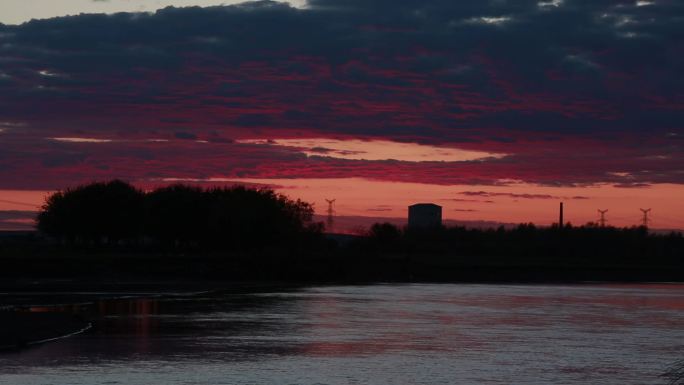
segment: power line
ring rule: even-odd
[[[659,214],[655,216],[655,220],[659,223],[659,227],[665,226],[682,227],[684,224],[684,220],[681,218],[670,217],[666,215]],[[651,215],[650,222],[654,221],[653,215]]]
[[[40,205],[23,202],[21,202],[9,200],[0,199],[0,202],[5,203],[24,206],[37,208],[41,206]]]
[[[680,217],[670,216],[666,214],[662,214],[660,211],[657,216],[658,217],[660,218],[664,218],[676,221],[684,221],[684,217]]]

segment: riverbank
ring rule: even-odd
[[[0,258],[3,268],[0,272],[0,291],[41,290],[47,285],[54,286],[49,290],[80,291],[162,291],[198,291],[222,287],[235,287],[252,282],[295,285],[326,283],[430,282],[475,282],[566,283],[590,281],[625,282],[684,282],[684,263],[678,259],[642,259],[578,257],[472,257],[441,255],[405,255],[394,253],[345,253],[299,256],[267,254],[169,254],[82,251],[78,252],[32,255],[4,255]]]
[[[87,321],[73,314],[57,312],[36,312],[7,309],[0,312],[0,351],[16,350],[70,336],[84,331],[90,328],[91,324]]]
[[[234,236],[213,238],[209,244],[191,241],[162,242],[144,238],[110,243],[103,239],[56,239],[41,237],[19,237],[0,242],[0,290],[3,280],[62,280],[73,282],[74,287],[111,282],[136,283],[163,282],[169,290],[208,281],[235,284],[246,282],[285,282],[296,285],[328,283],[425,282],[457,282],[566,283],[590,281],[627,282],[684,282],[684,237],[680,234],[651,234],[645,227],[621,229],[589,225],[580,227],[539,228],[531,224],[521,225],[513,229],[482,230],[457,227],[441,227],[429,229],[400,229],[390,224],[375,224],[365,236],[346,240],[317,237],[299,242],[272,243],[265,238],[257,238],[247,243],[235,241]]]

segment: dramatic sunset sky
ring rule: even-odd
[[[652,208],[652,228],[684,228],[684,2],[677,0],[301,0],[292,2],[203,0],[1,0],[0,13],[0,228],[25,228],[48,192],[91,181],[120,178],[145,188],[180,182],[214,185],[241,183],[272,186],[282,193],[314,203],[319,214],[326,210],[324,198],[336,198],[338,216],[405,217],[408,203],[433,202],[444,206],[444,218],[464,221],[531,222],[547,225],[556,220],[558,202],[565,201],[567,220],[577,225],[598,219],[597,209],[608,209],[608,223],[620,226],[639,224],[642,208]]]

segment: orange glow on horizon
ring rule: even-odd
[[[549,187],[518,183],[503,186],[463,185],[447,186],[411,183],[376,181],[359,178],[339,179],[241,179],[236,181],[255,183],[265,183],[284,186],[275,190],[291,197],[314,203],[317,214],[324,215],[326,210],[325,198],[336,198],[336,215],[376,217],[406,218],[408,205],[419,202],[433,202],[443,207],[443,218],[447,220],[486,221],[509,223],[523,223],[532,222],[539,225],[549,225],[558,220],[558,202],[565,201],[565,220],[576,225],[582,225],[598,219],[597,209],[608,209],[607,217],[609,225],[621,227],[639,225],[641,216],[639,208],[652,208],[652,228],[671,229],[684,229],[684,203],[680,197],[684,195],[684,185],[658,184],[643,188],[620,188],[607,185],[584,187]],[[485,192],[494,195],[487,197],[462,195],[463,192]],[[520,196],[536,196],[549,196],[542,199],[538,197],[526,198]]]
[[[540,225],[550,225],[558,219],[558,202],[565,201],[565,220],[577,226],[598,220],[597,209],[608,209],[606,216],[609,225],[621,227],[639,225],[641,218],[640,208],[652,208],[651,229],[684,229],[684,185],[668,184],[658,184],[642,188],[620,188],[608,185],[601,185],[582,187],[551,187],[517,183],[498,186],[476,185],[453,185],[449,186],[411,183],[378,181],[359,178],[321,179],[256,179],[218,178],[226,184],[244,183],[277,186],[275,190],[294,199],[301,199],[313,204],[317,214],[325,216],[327,207],[326,198],[337,198],[335,209],[338,216],[351,216],[404,219],[407,215],[407,205],[419,202],[433,202],[443,207],[444,220],[485,221],[508,223],[525,223],[530,222]],[[37,211],[49,192],[40,191],[0,190],[0,210],[18,210]],[[201,184],[202,180],[188,180],[178,179],[173,182]]]
[[[52,192],[48,191],[21,190],[0,190],[0,211],[16,210],[17,211],[35,211],[40,209],[44,202],[46,197]]]

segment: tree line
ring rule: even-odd
[[[322,225],[312,222],[313,208],[309,203],[298,200],[292,200],[267,188],[256,189],[239,186],[204,189],[199,187],[178,184],[147,191],[143,191],[123,181],[114,180],[107,182],[96,182],[56,192],[47,197],[37,216],[36,224],[39,231],[69,244],[110,245],[150,243],[175,248],[227,249],[240,250],[260,248],[305,242],[322,234]]]
[[[290,250],[309,250],[327,254],[334,246],[323,238],[323,224],[312,222],[313,208],[309,203],[290,199],[269,189],[255,189],[239,186],[206,189],[180,184],[144,191],[122,181],[116,180],[108,182],[97,182],[57,192],[48,197],[37,217],[37,227],[41,232],[70,245],[91,245],[95,246],[140,245],[151,249],[200,250],[250,250],[270,248],[277,251],[286,246]],[[512,229],[481,229],[461,227],[403,228],[387,223],[376,223],[366,234],[350,244],[339,246],[333,255],[343,257],[390,255],[431,255],[504,258],[512,263],[528,257],[545,258],[565,257],[611,263],[618,263],[633,260],[682,264],[684,260],[684,239],[681,233],[653,234],[643,227],[617,228],[594,225],[554,227],[538,227],[533,224],[522,224]]]
[[[684,238],[681,233],[658,234],[650,233],[646,227],[630,227],[626,228],[604,227],[591,223],[583,226],[539,227],[532,224],[521,224],[514,228],[481,229],[458,226],[450,227],[440,226],[429,228],[401,228],[389,223],[377,223],[370,228],[365,238],[358,241],[354,247],[363,250],[400,254],[434,254],[459,256],[489,256],[510,258],[537,257],[551,258],[558,257],[571,257],[592,259],[596,261],[607,261],[657,259],[667,259],[671,261],[684,262]]]

